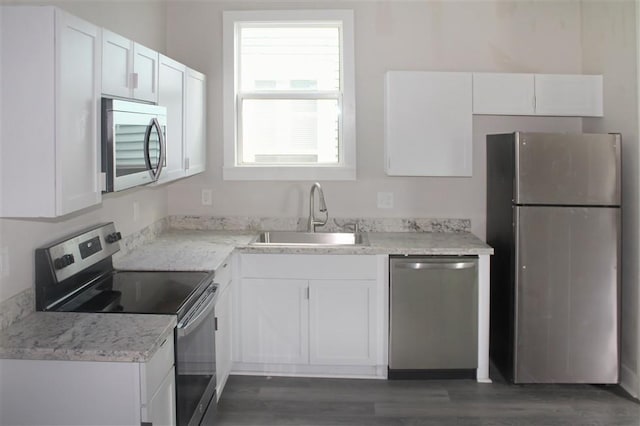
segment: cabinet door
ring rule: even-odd
[[[603,116],[603,80],[601,75],[563,75],[535,74],[536,114],[550,116]]]
[[[100,44],[100,35],[98,27],[56,9],[56,74],[56,107],[55,111],[56,123],[56,146],[55,151],[56,173],[56,215],[63,215],[98,203],[102,200],[99,176],[98,132],[100,80],[101,71]]]
[[[232,343],[231,339],[232,331],[231,325],[232,311],[232,294],[231,283],[224,288],[219,296],[215,306],[216,322],[217,328],[215,334],[216,364],[217,394],[217,398],[220,398],[230,372],[232,363]]]
[[[502,73],[473,73],[473,114],[500,115],[535,115],[534,78],[534,74]]]
[[[156,392],[148,403],[146,415],[142,415],[143,422],[147,422],[153,425],[171,426],[176,425],[176,407],[175,403],[176,399],[175,390],[175,368],[171,368],[158,388]]]
[[[128,39],[103,28],[102,33],[102,93],[108,95],[128,98],[131,97],[131,82],[132,62],[133,54],[132,49],[133,43]]]
[[[133,52],[133,98],[156,103],[158,98],[157,88],[158,72],[158,62],[159,56],[157,52],[137,43],[134,43]]]
[[[199,173],[204,171],[206,166],[206,80],[204,75],[194,70],[187,69],[186,96],[186,115],[185,119],[186,125],[185,133],[186,149],[185,167],[187,176]]]
[[[242,279],[241,284],[239,317],[241,322],[240,327],[240,361],[247,363],[263,363],[304,364],[308,363],[308,322],[307,281],[303,280],[255,279]]]
[[[385,134],[386,174],[392,176],[472,176],[472,73],[439,72],[389,71],[386,76],[385,99]]]
[[[369,365],[375,365],[375,353],[376,345],[375,322],[376,296],[374,280],[313,280],[309,282],[310,291],[309,298],[310,328],[310,364]]]
[[[183,65],[163,55],[159,55],[158,100],[158,104],[167,108],[167,125],[166,144],[167,148],[166,159],[166,165],[161,174],[159,182],[167,182],[184,176],[183,157],[184,121],[184,95],[186,67]]]

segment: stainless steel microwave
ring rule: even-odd
[[[157,181],[166,163],[166,133],[167,113],[165,107],[151,104],[107,98],[102,98],[102,160],[103,192],[114,192]]]

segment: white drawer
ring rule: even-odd
[[[220,292],[231,282],[232,276],[232,257],[230,256],[215,270],[214,281],[219,286],[218,291]]]
[[[242,254],[240,260],[241,276],[245,278],[285,278],[308,279],[377,279],[377,269],[376,256],[372,255],[316,255],[284,254]]]

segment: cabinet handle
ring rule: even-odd
[[[218,331],[218,317],[215,317],[214,320],[214,331]]]
[[[400,263],[395,265],[395,268],[406,269],[411,269],[415,270],[420,269],[466,269],[474,267],[476,263],[474,262],[452,262],[444,263],[416,262],[410,262],[408,263]]]
[[[132,73],[131,76],[132,83],[133,89],[137,89],[138,87],[138,73]]]
[[[308,301],[310,298],[310,291],[309,287],[306,287],[305,292],[305,297]]]

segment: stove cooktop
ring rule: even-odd
[[[200,293],[206,288],[205,282],[210,274],[206,272],[163,272],[114,271],[114,273],[85,289],[74,297],[52,310],[66,312],[112,312],[154,314],[176,314],[180,316],[188,300],[197,298]]]

